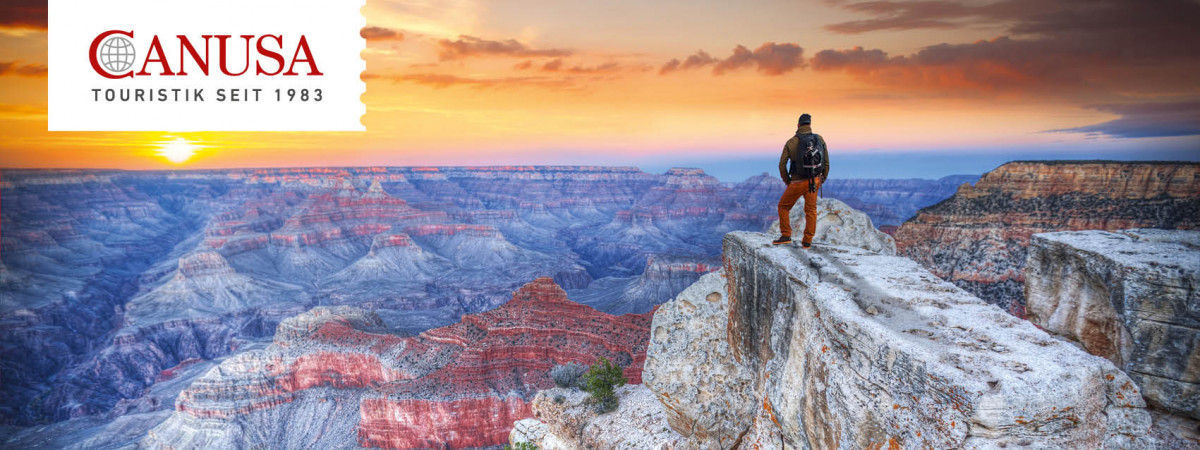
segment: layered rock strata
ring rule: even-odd
[[[554,386],[547,373],[555,365],[574,361],[589,364],[601,355],[626,367],[625,374],[633,383],[640,383],[650,314],[611,316],[568,300],[564,291],[549,278],[540,278],[515,292],[511,301],[492,311],[462,317],[462,322],[407,338],[391,334],[376,314],[352,307],[320,307],[281,323],[270,348],[236,354],[196,381],[179,395],[172,416],[150,432],[141,444],[152,447],[297,447],[458,448],[495,446],[507,441],[512,422],[532,416],[530,402],[536,391]]]
[[[1090,353],[1107,358],[1123,369],[1135,381],[1150,405],[1200,421],[1200,232],[1139,229],[1115,232],[1089,231],[1046,233],[1033,236],[1025,271],[1028,320],[1047,330],[1079,342]]]
[[[545,274],[572,292],[572,297],[611,313],[645,313],[718,265],[721,234],[731,230],[765,230],[771,222],[782,185],[776,177],[758,177],[736,185],[722,183],[698,169],[674,169],[664,173],[646,173],[632,167],[543,166],[499,166],[495,167],[380,167],[199,170],[195,171],[4,170],[1,188],[0,294],[0,423],[24,426],[125,413],[161,381],[159,373],[191,360],[215,361],[270,339],[280,321],[318,306],[347,305],[375,311],[391,331],[408,336],[457,322],[462,315],[494,309],[526,281]]]
[[[792,448],[987,448],[1026,446],[1037,448],[1127,448],[1155,444],[1149,434],[1150,418],[1137,386],[1112,363],[1067,344],[934,276],[910,260],[847,247],[817,246],[809,252],[771,245],[767,234],[736,232],[725,235],[723,273],[707,275],[656,312],[644,375],[645,383],[665,406],[668,422],[691,445],[724,448],[753,445]]]
[[[0,424],[32,424],[89,414],[88,405],[77,402],[47,402],[50,386],[61,385],[70,378],[64,372],[88,358],[121,322],[123,304],[138,292],[139,276],[172,251],[196,227],[190,216],[192,206],[203,203],[212,193],[212,186],[205,183],[179,185],[163,195],[107,171],[15,171],[4,168],[0,196],[0,298]]]
[[[983,176],[974,186],[964,184],[953,197],[922,210],[894,233],[900,255],[914,259],[935,274],[1020,317],[1024,315],[1023,272],[1031,236],[1036,233],[1092,229],[1109,230],[1146,227],[1169,229],[1195,229],[1200,227],[1200,163],[1064,161],[1019,162],[1005,164]]]

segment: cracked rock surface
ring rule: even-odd
[[[1137,384],[1150,405],[1200,421],[1200,231],[1136,229],[1115,232],[1097,231],[1060,232],[1034,235],[1025,272],[1029,319],[1045,329],[1081,343],[1090,353],[1107,358],[1123,369]]]

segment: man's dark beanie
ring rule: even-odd
[[[801,125],[811,124],[811,115],[804,113],[799,118],[798,124]]]

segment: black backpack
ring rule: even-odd
[[[794,179],[810,179],[814,178],[820,174],[824,165],[822,147],[818,134],[808,133],[797,135],[798,142],[796,149],[796,158],[792,162],[790,173]]]

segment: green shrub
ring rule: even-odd
[[[504,450],[538,450],[538,447],[534,444],[530,442],[521,442],[514,445],[510,445],[506,444],[504,447]]]
[[[615,387],[623,386],[628,381],[623,374],[623,370],[619,366],[612,364],[606,357],[600,357],[582,377],[581,387],[592,396],[597,413],[601,414],[613,411],[618,407],[618,400],[614,391]]]

